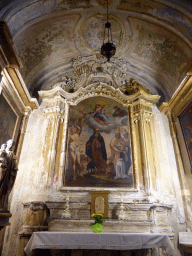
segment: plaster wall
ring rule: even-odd
[[[159,179],[157,182],[159,186],[160,190],[160,195],[159,193],[160,198],[164,203],[166,202],[174,205],[175,210],[177,215],[177,221],[181,224],[185,224],[185,215],[182,197],[181,190],[177,168],[173,145],[169,127],[168,119],[165,114],[161,113],[156,106],[153,109],[154,116],[155,132],[157,145],[157,149],[159,161]]]

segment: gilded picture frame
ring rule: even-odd
[[[108,194],[111,192],[107,191],[90,191],[91,195],[91,215],[96,214],[102,214],[104,218],[108,218]]]
[[[64,186],[69,187],[79,187],[122,188],[134,188],[132,162],[129,115],[127,107],[122,107],[122,105],[116,101],[105,97],[97,97],[81,101],[77,106],[70,106],[69,117],[66,161],[65,172],[64,171],[65,179]]]
[[[179,119],[183,135],[185,144],[187,151],[189,160],[191,167],[191,172],[192,170],[192,101],[191,101],[182,112],[178,117],[179,117]]]
[[[17,141],[19,128],[20,122],[20,115],[17,113],[8,99],[4,94],[2,90],[0,93],[0,145],[5,144],[9,139],[13,139],[16,143]]]

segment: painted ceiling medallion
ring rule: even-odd
[[[82,46],[86,48],[87,46],[90,50],[99,51],[100,51],[104,36],[104,30],[106,21],[106,17],[103,15],[98,14],[91,17],[84,21],[81,27],[80,31],[82,31],[81,37],[84,42],[84,46],[82,41],[81,43]],[[117,18],[111,15],[109,15],[109,20],[111,24],[112,30],[113,43],[115,44],[116,48],[117,48],[122,44],[124,31],[123,25],[121,23]]]

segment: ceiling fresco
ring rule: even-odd
[[[75,91],[80,87],[85,87],[89,84],[98,81],[107,83],[115,87],[123,87],[132,77],[153,93],[161,95],[161,101],[167,101],[173,94],[181,82],[185,75],[183,71],[186,65],[192,57],[192,1],[166,0],[109,0],[109,20],[112,25],[113,40],[117,49],[116,54],[109,64],[100,54],[100,48],[103,42],[104,26],[106,19],[106,0],[11,0],[0,0],[0,16],[8,25],[13,38],[13,42],[21,64],[20,72],[32,96],[38,97],[38,90],[50,90],[58,83],[68,84],[64,88],[69,91]]]

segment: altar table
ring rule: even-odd
[[[52,232],[48,231],[46,232],[34,232],[24,250],[28,256],[32,255],[32,251],[36,249],[96,249],[119,250],[147,249],[154,248],[161,248],[165,250],[170,256],[175,256],[176,254],[174,247],[169,238],[167,234],[143,233],[101,233],[65,232]]]

